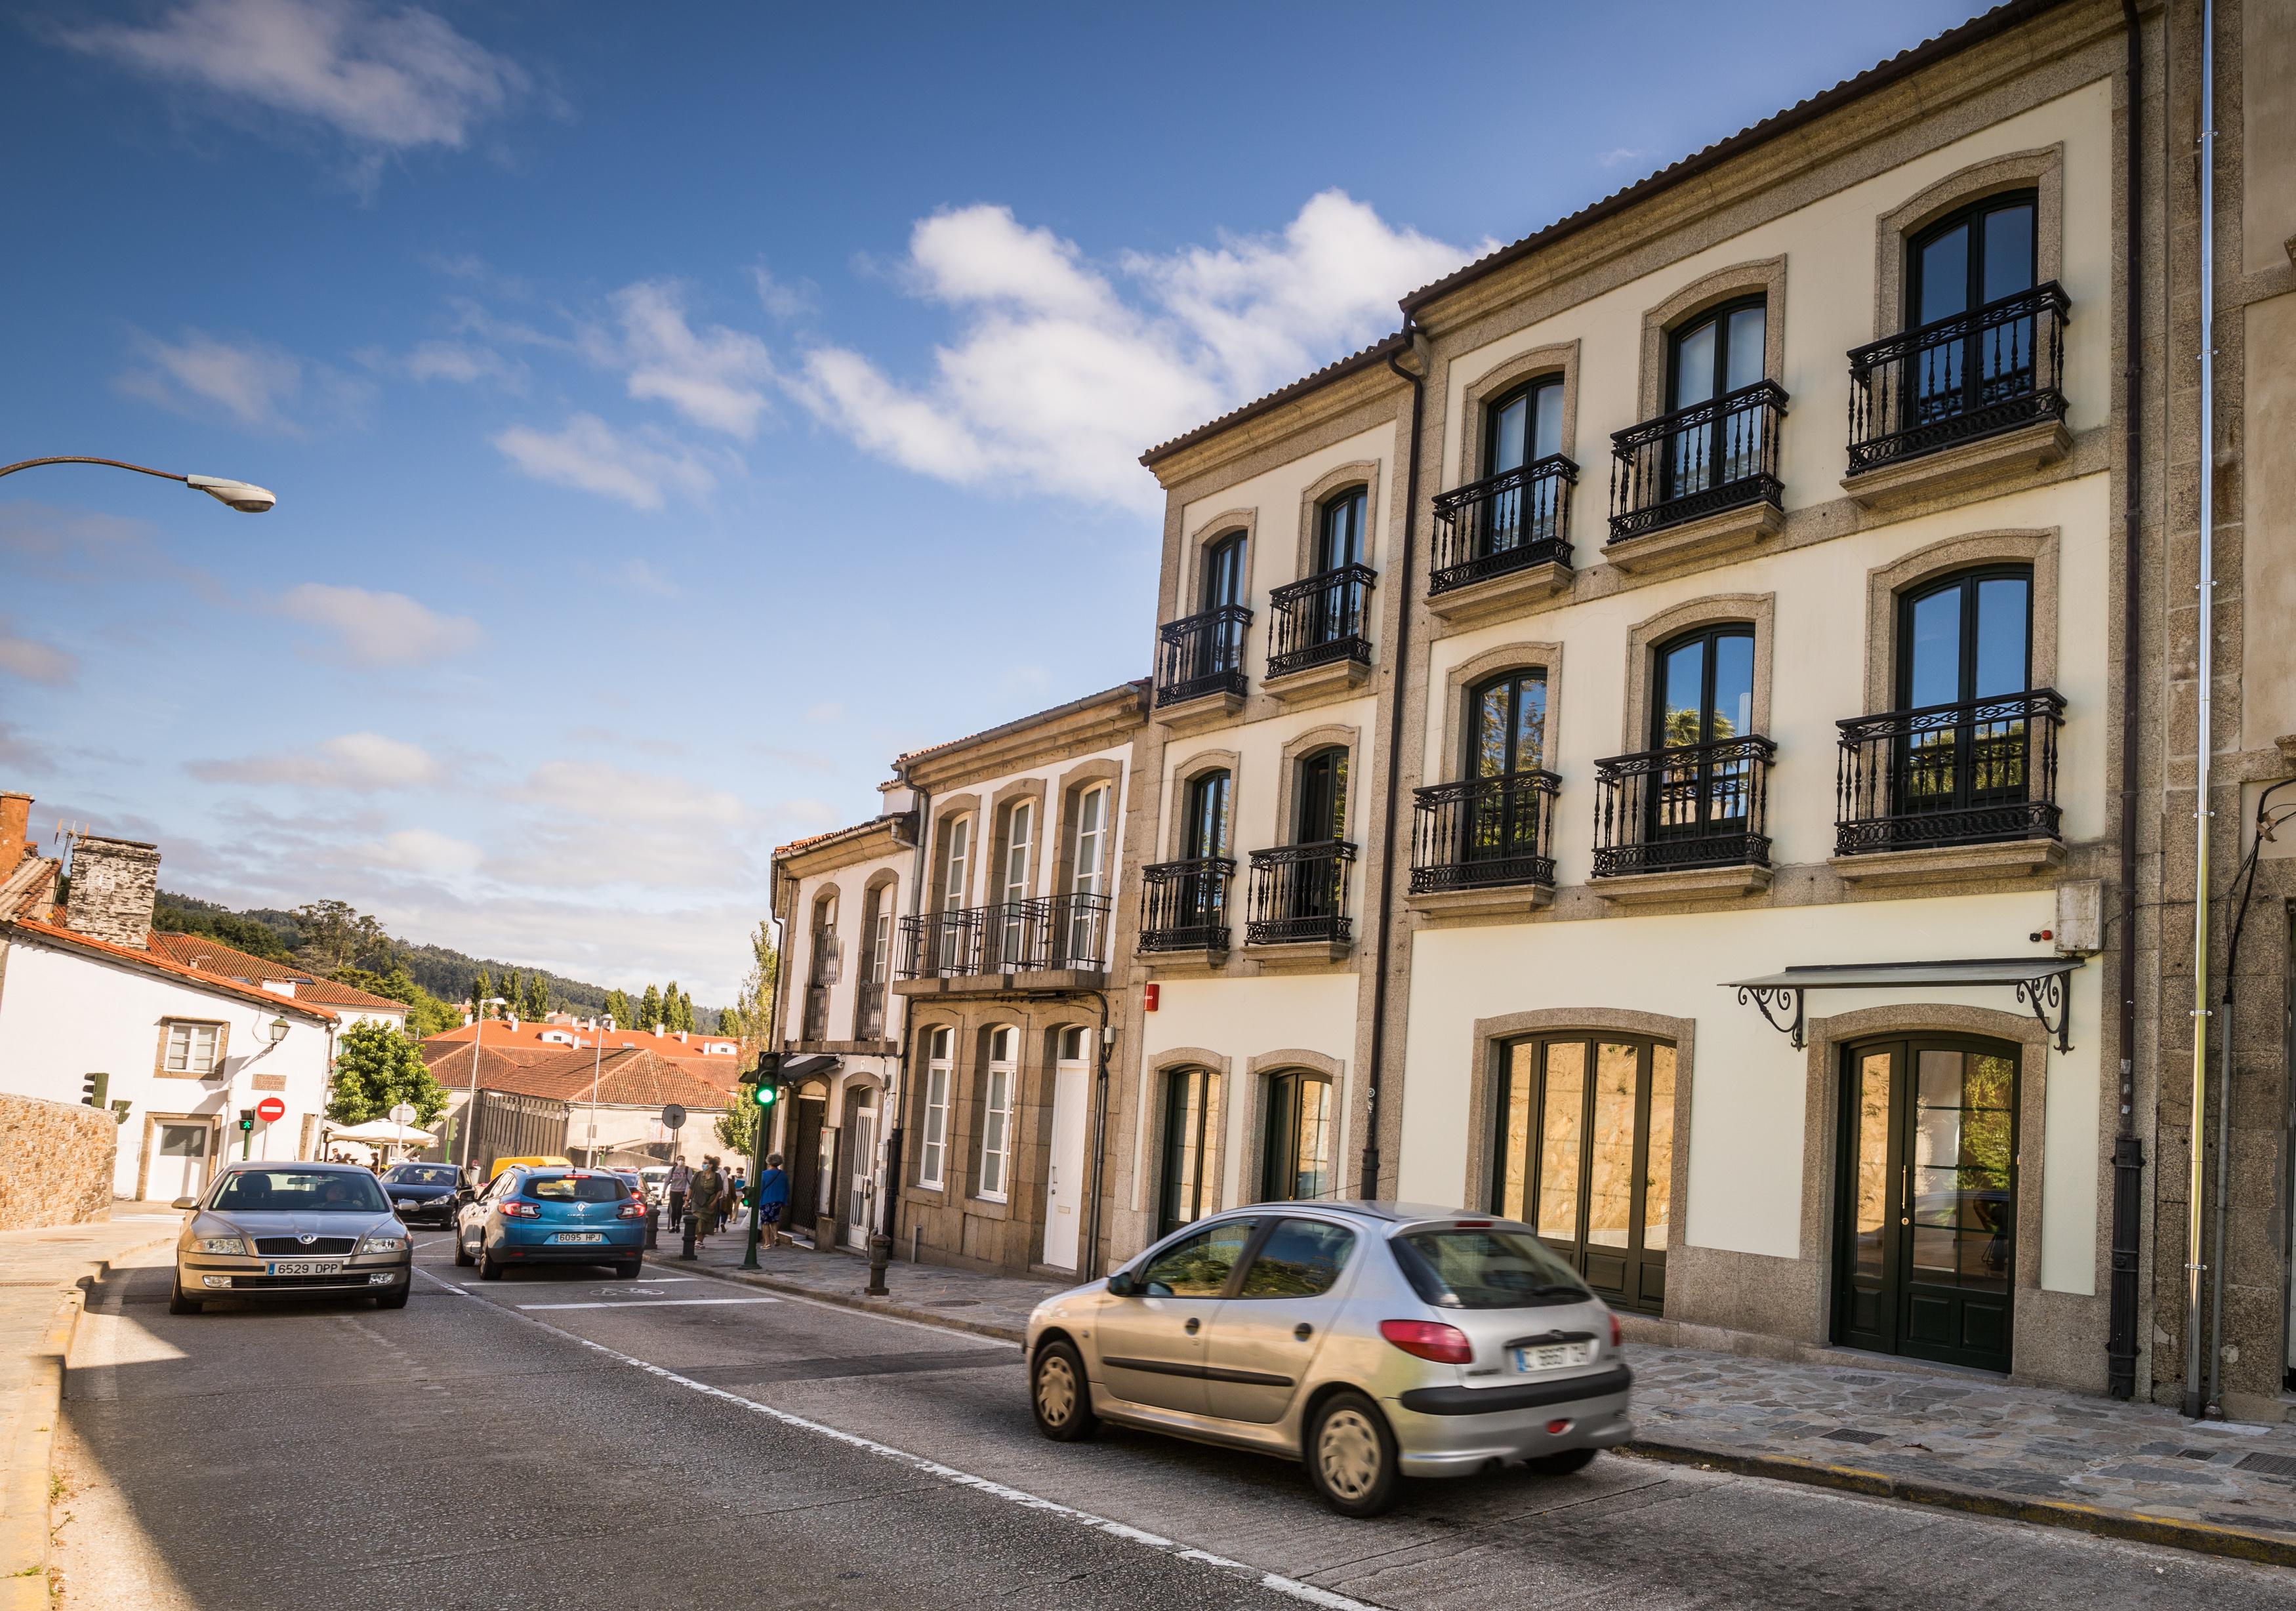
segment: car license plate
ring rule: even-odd
[[[301,1259],[271,1261],[266,1265],[266,1273],[276,1276],[325,1275],[340,1273],[345,1267],[342,1260]]]
[[[1578,1341],[1518,1347],[1513,1350],[1514,1369],[1520,1372],[1541,1371],[1582,1365],[1590,1362],[1594,1353],[1593,1341]]]
[[[566,1244],[594,1244],[605,1242],[607,1237],[602,1232],[563,1232],[554,1235],[552,1240],[556,1243]]]

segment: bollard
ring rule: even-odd
[[[887,1268],[891,1255],[892,1243],[890,1237],[881,1231],[871,1236],[868,1245],[868,1280],[865,1291],[867,1296],[887,1296],[889,1291],[886,1283]]]
[[[647,1207],[644,1247],[648,1252],[658,1249],[660,1213],[659,1205],[650,1203]]]
[[[684,1217],[682,1233],[682,1250],[677,1256],[681,1261],[692,1262],[697,1259],[695,1243],[699,1222],[697,1215],[688,1214]]]

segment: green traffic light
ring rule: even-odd
[[[761,1108],[769,1108],[776,1103],[778,1092],[777,1087],[770,1084],[761,1084],[753,1089],[753,1102]]]

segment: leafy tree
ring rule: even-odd
[[[551,990],[547,980],[542,971],[538,969],[527,976],[524,995],[524,1017],[537,1021],[546,1018],[551,1010]]]
[[[496,1016],[505,1018],[521,1012],[522,985],[521,977],[515,969],[505,972],[498,992],[503,1003],[496,1010]]]
[[[627,1028],[633,1022],[631,1007],[626,994],[618,988],[607,992],[603,1013],[612,1019],[618,1028]]]
[[[717,1018],[715,1031],[716,1034],[739,1039],[744,1033],[741,1013],[737,1008],[729,1007],[719,1010]]]
[[[324,900],[297,907],[292,914],[302,935],[304,947],[325,973],[356,963],[378,950],[388,951],[390,938],[378,920],[340,900]]]
[[[338,968],[329,976],[333,982],[374,994],[389,994],[382,987],[385,982],[383,977],[373,972],[355,967]]]
[[[480,969],[474,976],[471,987],[470,1005],[473,1018],[485,1016],[486,1012],[483,1003],[495,994],[495,988],[488,974],[485,969]]]
[[[390,971],[372,985],[358,986],[407,1005],[409,1010],[406,1032],[420,1042],[460,1024],[461,1013],[451,1004],[430,994],[413,979],[403,965],[395,963]]]
[[[640,1027],[651,1033],[662,1020],[661,995],[658,988],[650,984],[646,987],[638,1004]]]
[[[386,1117],[393,1106],[403,1101],[415,1108],[417,1126],[427,1127],[445,1110],[448,1094],[431,1075],[414,1042],[390,1025],[365,1021],[342,1033],[326,1109],[327,1118],[339,1124],[356,1124]]]
[[[759,1112],[753,1100],[755,1083],[739,1084],[734,1092],[731,1108],[714,1122],[713,1129],[718,1141],[732,1154],[744,1157],[750,1156],[754,1151]]]
[[[774,1000],[779,958],[768,921],[760,920],[750,938],[751,957],[735,1008],[726,1010],[734,1013],[738,1028],[729,1029],[721,1012],[720,1033],[740,1034],[744,1055],[751,1057],[769,1045],[774,1018]]]

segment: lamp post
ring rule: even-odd
[[[56,464],[91,464],[117,468],[182,483],[197,491],[203,492],[238,511],[254,513],[267,511],[276,503],[275,495],[265,488],[231,478],[171,472],[113,459],[78,455],[60,455],[30,459],[0,466],[0,477],[34,467]]]
[[[467,1174],[472,1158],[472,1137],[475,1127],[475,1105],[480,1047],[487,1008],[507,1004],[505,998],[488,998],[473,1002],[473,1053],[464,1113],[462,1169]]]
[[[601,1022],[611,1024],[611,1018],[593,1019],[594,1053],[594,1075],[589,1100],[587,1146],[586,1149],[586,1166],[594,1169],[596,1165],[596,1127],[598,1096],[602,1068],[603,1029],[597,1027]]]

